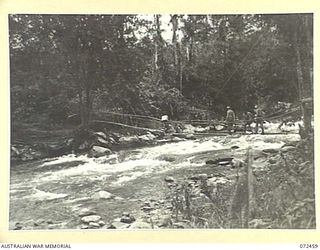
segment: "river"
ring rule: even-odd
[[[80,227],[80,221],[78,215],[79,210],[86,208],[95,210],[106,223],[121,216],[122,212],[129,212],[138,216],[141,211],[141,203],[149,199],[159,200],[163,199],[167,188],[163,179],[167,176],[183,177],[186,173],[199,172],[203,171],[210,172],[210,168],[206,167],[205,161],[221,155],[244,159],[246,150],[250,146],[254,150],[259,151],[269,148],[279,148],[287,142],[299,140],[299,134],[284,134],[280,135],[248,135],[216,136],[204,137],[194,140],[189,140],[116,152],[112,155],[96,158],[89,158],[85,155],[76,156],[72,154],[59,157],[11,166],[10,177],[10,224],[11,230],[17,222],[22,224],[24,229],[76,229]],[[113,194],[111,199],[98,199],[97,195],[101,190]]]

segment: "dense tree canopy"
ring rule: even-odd
[[[312,14],[292,14],[288,15],[172,15],[166,30],[163,30],[161,15],[151,17],[132,15],[9,15],[10,45],[10,70],[12,119],[16,121],[40,118],[63,123],[67,116],[73,114],[81,114],[82,125],[87,125],[95,111],[102,110],[117,111],[135,114],[144,114],[156,116],[167,113],[173,120],[187,117],[192,109],[200,109],[223,115],[226,105],[231,105],[237,113],[250,109],[257,103],[266,106],[279,101],[295,102],[304,97],[312,96]],[[173,39],[165,40],[162,35],[171,29]]]

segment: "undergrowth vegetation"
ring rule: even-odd
[[[256,169],[254,161],[251,166],[253,170],[253,178],[248,181],[248,162],[240,169],[239,174],[229,182],[221,183],[217,182],[215,177],[206,174],[200,175],[194,180],[190,180],[190,176],[185,180],[168,184],[169,194],[168,196],[173,207],[172,212],[173,219],[177,222],[184,222],[190,228],[267,228],[290,229],[310,229],[316,227],[315,210],[314,181],[313,144],[312,140],[302,140],[294,147],[291,146],[289,151],[282,150],[267,157],[265,169]],[[271,157],[279,159],[275,164],[268,161]],[[306,160],[304,155],[307,155],[313,155]]]

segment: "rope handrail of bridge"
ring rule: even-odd
[[[140,119],[138,118],[143,119],[148,119],[157,121],[161,122],[161,119],[155,117],[142,115],[130,114],[125,114],[113,112],[105,111],[99,111],[99,113],[103,113],[113,115],[123,116],[134,117]]]
[[[278,118],[283,117],[289,114],[295,113],[299,111],[299,108],[295,108],[290,111],[288,112],[279,113],[282,111],[274,113],[264,117],[266,118],[264,119],[274,119]]]
[[[226,126],[226,122],[224,121],[220,121],[209,119],[205,120],[183,120],[177,121],[173,120],[169,120],[168,123],[175,124],[182,124],[189,123],[197,125],[219,125]],[[107,114],[120,116],[125,117],[133,117],[137,119],[146,120],[152,120],[159,123],[163,124],[163,120],[162,122],[161,119],[154,117],[143,115],[129,114],[125,114],[113,112],[105,111],[99,111],[99,113],[103,113]],[[291,109],[291,111],[287,112],[279,113],[282,111],[279,111],[264,117],[265,120],[268,120],[275,119],[289,115],[298,111],[300,109],[296,107]],[[135,128],[139,128],[139,127],[127,125],[126,124],[104,121],[107,123],[117,125],[121,125]],[[239,119],[238,119],[233,123],[236,125],[242,125],[246,121]],[[141,129],[145,130],[149,130],[149,128],[145,128],[141,127]],[[99,122],[103,122],[103,121],[99,120],[97,121]],[[155,129],[155,131],[160,131],[156,129]]]
[[[142,127],[134,126],[129,125],[121,123],[113,122],[101,120],[93,120],[93,122],[99,123],[103,123],[119,126],[135,129],[144,130],[154,132],[164,133],[165,132],[159,129],[154,129]]]

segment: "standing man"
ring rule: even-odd
[[[264,120],[263,119],[264,113],[261,108],[258,107],[258,105],[255,105],[255,123],[256,121],[255,134],[259,133],[258,132],[258,126],[260,125],[262,132],[261,134],[264,134],[264,129],[263,124]]]
[[[230,106],[227,106],[227,111],[226,120],[228,133],[231,134],[235,121],[235,114],[233,110],[232,110]]]
[[[244,113],[244,132],[245,134],[247,130],[247,126],[251,132],[252,132],[250,124],[251,125],[253,121],[253,114],[250,112],[248,111]]]

